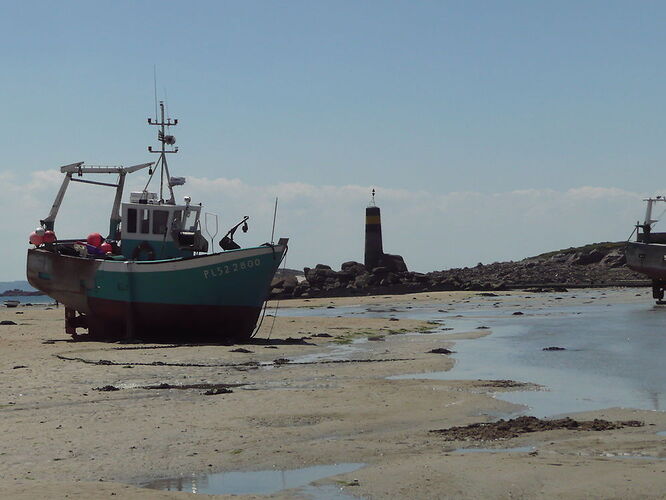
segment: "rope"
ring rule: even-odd
[[[150,174],[147,182],[145,186],[144,187],[143,191],[146,192],[149,185],[152,180],[153,176],[155,173],[157,169],[160,164],[161,156],[157,161],[152,169],[152,173]]]
[[[258,332],[261,327],[262,326],[266,311],[267,305],[267,301],[265,301],[263,307],[261,317],[258,323],[253,332],[250,336],[250,338],[254,338]]]
[[[264,304],[260,320],[254,331],[249,338],[254,338],[258,332],[262,325],[265,317],[268,301],[265,301]],[[277,312],[279,305],[279,299],[277,299],[276,304],[276,309],[273,317],[273,321],[267,338],[270,339],[273,329]],[[283,271],[286,267],[286,256],[288,252],[288,247],[287,247],[282,257],[282,262],[284,262]],[[270,245],[274,252],[275,254],[274,245]]]
[[[627,240],[628,243],[636,232],[637,231],[637,227],[636,226],[630,235]]]
[[[270,339],[275,323],[275,322],[278,312],[280,300],[278,296],[276,301],[276,305],[270,330],[267,338]],[[287,254],[286,250],[285,253],[283,257],[283,265],[282,269],[284,273],[286,266],[286,252]]]

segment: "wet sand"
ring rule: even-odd
[[[435,301],[447,309],[497,301],[524,310],[554,302],[554,296],[514,292],[491,297],[464,292],[430,293],[413,295],[283,301],[280,305],[300,308],[371,304],[378,311],[386,310],[386,318],[335,317],[331,308],[329,317],[288,317],[286,310],[265,319],[256,341],[242,346],[185,346],[70,342],[63,330],[63,310],[28,307],[0,310],[0,320],[11,320],[19,324],[0,327],[1,420],[0,489],[4,498],[97,498],[115,495],[124,498],[201,498],[192,494],[145,489],[136,486],[153,480],[216,472],[285,469],[349,462],[368,464],[358,471],[319,481],[341,488],[345,494],[366,498],[638,498],[662,498],[666,486],[666,437],[656,433],[666,429],[664,412],[612,409],[574,415],[576,419],[642,420],[646,426],[594,432],[561,429],[490,442],[458,442],[445,440],[430,430],[490,421],[520,409],[490,394],[517,389],[503,382],[443,380],[386,379],[390,376],[451,369],[456,355],[427,353],[434,348],[455,349],[455,340],[493,334],[488,330],[475,330],[445,337],[435,334],[406,335],[435,327],[423,320],[390,320],[390,308]],[[527,446],[536,450],[510,453],[461,453],[457,448],[511,448]],[[647,295],[636,297],[636,290],[625,290],[621,300],[649,300]],[[295,491],[285,491],[261,498],[294,498]],[[228,385],[232,392],[206,395]],[[583,301],[568,296],[556,303]],[[240,347],[252,352],[232,352]]]

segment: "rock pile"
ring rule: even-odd
[[[611,421],[600,419],[596,419],[589,421],[578,421],[568,417],[554,420],[542,419],[531,416],[523,416],[517,418],[488,423],[477,423],[464,426],[433,430],[429,432],[437,434],[447,440],[456,441],[488,441],[514,438],[526,433],[539,432],[562,429],[581,431],[603,431],[619,429],[625,427],[644,427],[644,422],[634,420],[626,421]]]
[[[485,265],[480,263],[475,266],[423,273],[404,271],[391,271],[386,266],[369,269],[359,262],[351,261],[343,263],[339,272],[327,265],[318,264],[313,268],[304,268],[304,280],[299,281],[295,276],[280,277],[272,283],[272,298],[360,295],[430,291],[468,290],[489,291],[533,287],[533,291],[544,291],[550,289],[560,289],[573,286],[611,286],[645,281],[645,277],[628,269],[626,265],[623,243],[606,243],[548,253],[515,262],[497,262]]]

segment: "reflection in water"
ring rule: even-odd
[[[267,470],[261,471],[216,473],[207,475],[157,480],[143,485],[146,488],[170,491],[184,491],[193,493],[210,494],[270,494],[289,489],[303,487],[314,481],[335,475],[352,472],[366,465],[361,463],[342,463],[330,465],[322,465],[290,470]],[[333,497],[329,487],[321,490],[328,492],[324,498],[348,499],[352,498],[338,491]],[[323,498],[317,495],[318,487],[308,486],[308,494],[312,494],[316,498]]]
[[[208,481],[206,476],[199,476],[193,475],[189,478],[182,478],[184,477],[157,480],[143,486],[151,489],[155,489],[167,491],[175,491],[184,492],[199,493],[199,489],[202,488],[206,490],[208,486]]]

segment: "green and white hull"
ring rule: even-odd
[[[131,335],[168,338],[183,341],[202,339],[217,341],[247,338],[252,334],[263,305],[269,293],[272,279],[287,249],[286,243],[276,245],[248,248],[186,258],[147,261],[94,259],[63,255],[38,248],[28,250],[27,275],[30,284],[71,309],[85,316],[87,325],[78,325],[70,318],[74,326],[87,326],[92,331],[108,335]]]

